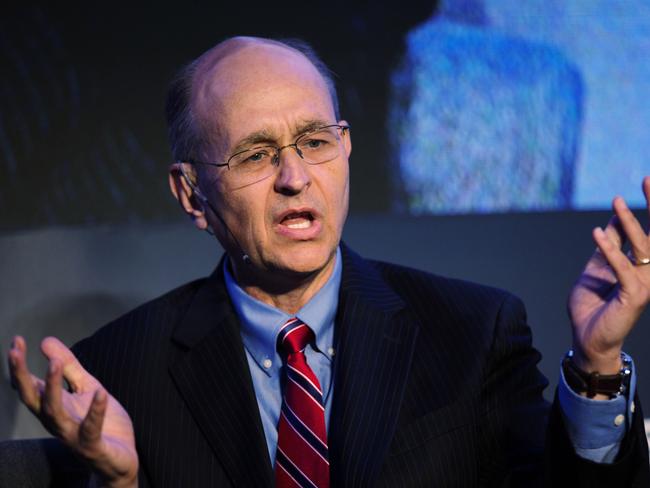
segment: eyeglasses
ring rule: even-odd
[[[286,148],[293,148],[301,159],[307,163],[313,165],[325,163],[335,159],[340,153],[340,147],[339,143],[343,135],[350,130],[350,126],[334,124],[320,127],[302,134],[291,144],[280,147],[274,146],[259,146],[245,149],[234,154],[224,163],[206,162],[190,159],[186,162],[193,164],[198,164],[219,167],[227,167],[228,171],[224,175],[233,187],[245,186],[255,183],[272,175],[280,164],[280,152]]]

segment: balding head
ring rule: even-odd
[[[167,97],[166,110],[169,139],[174,159],[178,161],[183,160],[208,158],[225,143],[222,138],[222,126],[224,122],[220,115],[225,92],[231,89],[245,89],[245,78],[254,76],[268,58],[267,54],[274,55],[287,69],[306,60],[317,73],[330,97],[335,119],[339,119],[338,99],[331,73],[307,43],[299,40],[278,40],[250,37],[234,37],[221,42],[181,69],[171,85]],[[275,69],[272,65],[266,69]],[[277,56],[283,49],[282,56]]]
[[[279,290],[300,289],[300,299],[290,305],[290,309],[321,287],[332,271],[348,207],[349,195],[349,159],[351,143],[347,122],[338,118],[333,89],[316,65],[302,52],[284,43],[254,38],[233,38],[207,52],[185,69],[181,102],[172,94],[169,105],[170,134],[177,162],[170,169],[170,188],[199,229],[211,228],[230,256],[236,279],[251,293],[272,303]],[[236,258],[245,254],[248,265]]]

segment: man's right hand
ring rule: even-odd
[[[70,350],[56,338],[50,337],[43,339],[40,349],[50,362],[45,381],[30,373],[26,360],[26,345],[24,339],[18,336],[14,340],[8,355],[9,366],[12,383],[17,390],[23,403],[37,416],[46,429],[86,460],[102,482],[102,486],[113,487],[137,486],[138,462],[132,423],[128,413],[102,386],[99,382],[84,369]],[[72,394],[63,388],[63,377],[69,383]]]

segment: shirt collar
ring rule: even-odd
[[[342,261],[340,248],[337,248],[334,268],[330,277],[323,287],[293,316],[272,306],[266,304],[247,294],[236,282],[231,273],[228,265],[223,266],[225,283],[229,295],[241,323],[241,334],[244,345],[259,367],[271,376],[277,373],[282,364],[282,360],[276,349],[276,340],[278,332],[284,323],[292,317],[296,316],[310,327],[315,333],[317,350],[331,361],[333,353],[334,320],[338,304],[339,291],[341,280]]]

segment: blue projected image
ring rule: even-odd
[[[637,185],[644,174],[650,173],[650,143],[643,130],[650,125],[650,63],[650,7],[635,0],[613,7],[609,2],[575,1],[569,6],[559,0],[522,2],[511,0],[446,1],[436,16],[407,34],[405,53],[391,80],[392,94],[388,124],[393,153],[394,208],[418,214],[429,213],[488,212],[607,208],[614,194],[622,194],[631,205],[644,205]]]

